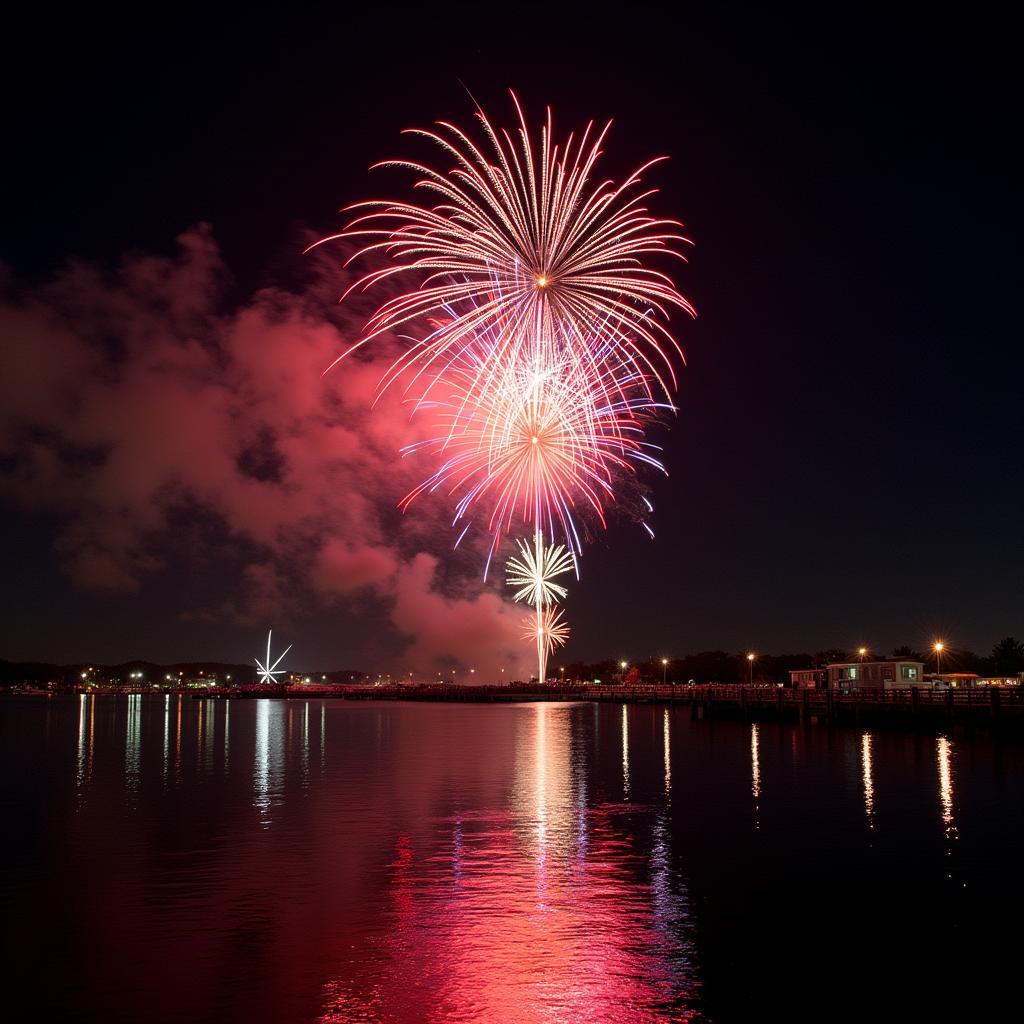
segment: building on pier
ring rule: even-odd
[[[828,668],[811,668],[807,669],[790,670],[791,687],[795,689],[822,689],[828,687]]]
[[[924,679],[924,667],[923,662],[905,659],[884,659],[871,661],[861,661],[829,664],[827,670],[829,688],[844,690],[863,689],[899,689],[911,687],[932,687],[932,681]]]

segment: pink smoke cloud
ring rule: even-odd
[[[327,607],[352,615],[366,614],[367,597],[382,608],[410,667],[429,673],[472,662],[483,674],[528,663],[519,638],[521,614],[480,579],[477,565],[463,577],[441,579],[437,559],[453,542],[443,503],[421,502],[414,515],[402,517],[394,506],[424,470],[401,459],[397,451],[415,437],[416,426],[396,394],[369,408],[387,359],[386,341],[378,358],[350,359],[324,377],[322,373],[359,327],[336,319],[314,283],[307,294],[266,287],[235,308],[224,309],[225,267],[210,230],[203,225],[181,235],[175,256],[134,255],[112,270],[81,262],[70,265],[52,281],[0,300],[0,497],[32,513],[45,512],[56,517],[55,554],[63,571],[77,588],[144,593],[154,574],[166,566],[175,534],[201,520],[220,532],[217,555],[242,561],[236,591],[228,602],[181,611],[208,620],[253,624]]]

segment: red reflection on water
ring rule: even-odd
[[[632,841],[628,807],[604,804],[587,810],[585,766],[574,763],[568,708],[537,704],[530,735],[519,746],[509,810],[443,820],[425,843],[400,833],[388,869],[391,911],[376,949],[340,957],[336,976],[325,986],[322,1023],[440,1021],[532,1022],[690,1020],[696,985],[686,934],[685,912],[671,882],[664,823],[655,827],[653,851]]]

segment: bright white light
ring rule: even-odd
[[[519,539],[518,543],[520,557],[509,558],[507,565],[507,584],[517,589],[514,594],[514,601],[526,600],[532,604],[552,604],[566,597],[567,589],[554,582],[554,578],[571,570],[574,564],[571,553],[561,545],[549,546],[539,543],[535,547]]]
[[[271,644],[272,630],[269,630],[265,663],[261,663],[259,659],[255,659],[259,675],[259,683],[271,685],[277,682],[277,676],[284,674],[284,670],[277,667],[291,648],[292,644],[271,664]]]

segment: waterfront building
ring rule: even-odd
[[[923,662],[905,659],[885,659],[881,660],[834,663],[828,665],[828,687],[838,689],[897,689],[911,687],[932,687],[932,682],[924,679],[924,667]]]
[[[1024,678],[1024,673],[1013,675],[982,676],[976,673],[944,673],[933,677],[936,685],[945,688],[967,688],[1001,686],[1019,686]]]
[[[828,668],[811,668],[790,671],[791,686],[796,689],[809,689],[826,688],[828,684]]]

